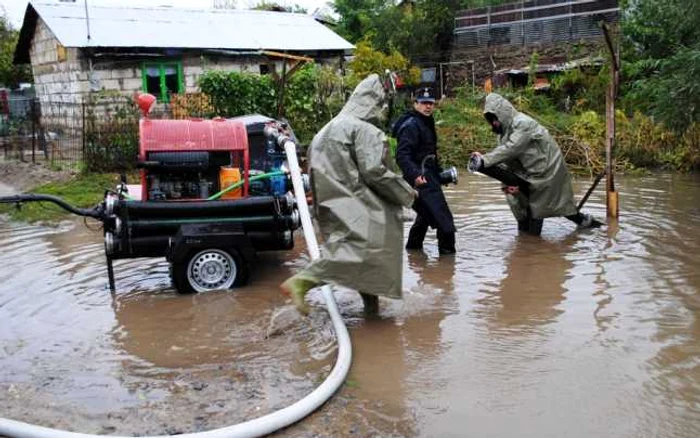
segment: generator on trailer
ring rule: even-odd
[[[145,257],[165,257],[169,264],[174,287],[181,293],[187,293],[229,288],[245,284],[257,251],[289,250],[294,246],[293,232],[300,227],[300,218],[285,163],[284,152],[277,143],[275,135],[281,133],[294,138],[286,123],[259,116],[235,119],[215,119],[161,120],[148,118],[148,113],[155,99],[152,95],[142,94],[136,100],[144,116],[139,121],[139,154],[137,166],[140,173],[140,193],[129,195],[125,177],[115,191],[107,191],[102,202],[91,209],[76,208],[54,196],[28,194],[0,198],[0,203],[16,203],[40,201],[52,202],[77,215],[95,218],[103,223],[104,243],[110,288],[115,289],[112,261],[118,259]],[[251,155],[250,140],[264,144]],[[258,129],[262,120],[266,129]]]

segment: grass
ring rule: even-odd
[[[61,198],[71,205],[80,208],[87,208],[97,205],[104,197],[105,190],[113,190],[119,182],[119,174],[81,174],[71,180],[64,182],[43,184],[32,189],[27,193],[53,195]],[[21,204],[20,209],[16,208],[16,204],[0,204],[0,214],[8,214],[12,220],[32,223],[37,222],[55,222],[67,218],[71,214],[55,204],[48,202],[29,202]],[[131,175],[130,181],[136,181],[136,177]]]

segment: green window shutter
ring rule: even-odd
[[[182,62],[178,62],[177,64],[178,78],[178,91],[179,93],[183,93],[185,92],[185,88],[184,73]]]
[[[144,62],[141,67],[142,67],[142,88],[143,92],[148,92],[147,85],[147,78],[146,67],[146,63]]]
[[[165,64],[161,63],[159,64],[160,74],[160,87],[161,93],[160,100],[167,103],[169,101],[169,97],[167,92],[168,90],[167,89],[165,77]]]

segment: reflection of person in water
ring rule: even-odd
[[[372,432],[365,435],[385,435],[415,436],[414,423],[402,420],[411,416],[408,400],[415,400],[414,393],[421,393],[427,389],[419,383],[430,379],[423,379],[426,367],[433,360],[439,360],[442,345],[440,325],[447,315],[457,310],[456,296],[453,292],[453,278],[455,270],[455,258],[430,259],[424,253],[410,252],[408,256],[408,268],[417,280],[415,287],[410,280],[408,285],[416,293],[407,293],[403,301],[391,303],[382,318],[364,319],[362,325],[353,329],[353,354],[355,358],[348,380],[356,384],[356,388],[348,388],[348,393],[365,404],[366,410],[362,418],[355,419],[357,424],[365,424],[367,412],[379,414],[372,416]],[[351,415],[357,410],[351,409],[347,411]]]
[[[526,235],[520,235],[516,239],[512,250],[506,261],[506,276],[502,281],[500,287],[500,297],[501,305],[494,316],[499,326],[531,326],[551,323],[562,311],[556,306],[564,300],[565,289],[564,284],[567,278],[567,273],[572,267],[572,263],[565,258],[576,239],[573,234],[561,241],[538,240]]]
[[[403,323],[406,327],[406,341],[420,348],[422,354],[440,346],[440,324],[447,314],[458,311],[456,294],[454,292],[455,258],[442,258],[438,261],[429,259],[424,253],[408,252],[408,265],[410,270],[419,276],[418,286],[421,292],[420,314],[416,317],[410,317]]]

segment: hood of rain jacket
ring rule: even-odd
[[[540,218],[571,215],[577,212],[574,200],[571,179],[561,152],[556,142],[545,128],[532,118],[516,110],[510,102],[496,93],[490,93],[486,98],[484,113],[494,114],[502,124],[504,131],[499,137],[497,148],[484,155],[484,165],[488,167],[502,163],[519,176],[530,183],[530,193],[529,200],[522,196],[507,195],[511,209],[518,220],[524,219],[523,214],[529,206],[533,217]]]
[[[381,121],[385,108],[385,92],[378,75],[370,75],[358,85],[340,113],[317,133],[310,146],[309,162],[316,217],[323,239],[320,257],[298,274],[349,287],[363,293],[398,298],[402,297],[403,225],[400,216],[403,207],[410,207],[414,200],[414,191],[400,176],[389,170],[386,136],[373,124]]]

